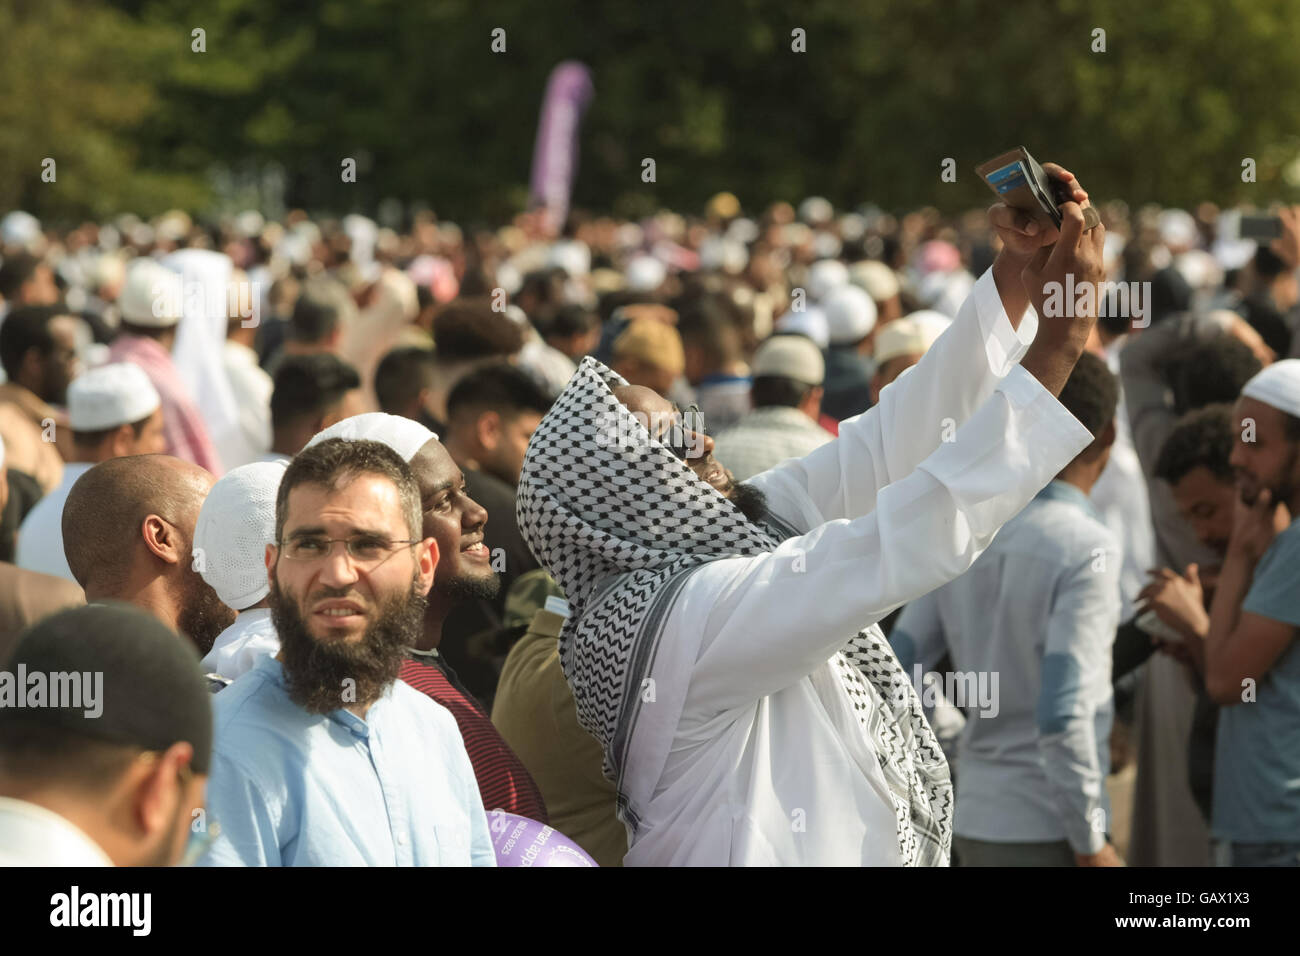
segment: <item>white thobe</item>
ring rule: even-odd
[[[206,673],[215,673],[232,680],[236,679],[253,668],[261,659],[276,655],[280,648],[279,639],[271,620],[271,611],[267,608],[253,608],[239,613],[234,623],[222,631],[214,641],[212,648],[202,660],[201,665]]]
[[[916,366],[883,391],[878,405],[841,425],[839,439],[751,479],[766,494],[771,512],[803,533],[769,553],[711,561],[690,575],[665,621],[665,635],[651,668],[655,703],[644,706],[629,746],[623,789],[639,822],[624,863],[628,865],[888,865],[900,862],[894,811],[879,764],[832,660],[855,632],[967,570],[999,529],[1089,443],[1093,437],[1041,384],[1016,364],[1038,327],[1031,309],[1015,331],[1002,308],[991,273],[981,277],[953,323]]]
[[[32,803],[0,796],[0,867],[22,866],[95,867],[111,867],[113,863],[96,843],[79,828],[54,812]]]
[[[228,432],[218,448],[222,463],[227,470],[256,461],[269,450],[272,439],[270,404],[273,389],[273,379],[259,366],[256,352],[243,344],[227,340],[223,347],[223,367],[237,402],[237,427]]]
[[[21,568],[63,578],[76,583],[64,551],[62,531],[62,513],[73,483],[95,465],[81,462],[65,464],[60,484],[34,506],[22,522],[18,534],[15,562]]]

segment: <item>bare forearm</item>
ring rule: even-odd
[[[1240,616],[1241,606],[1249,589],[1256,561],[1248,554],[1231,546],[1220,574],[1210,612],[1209,628],[1205,638],[1203,671],[1207,687],[1213,696],[1213,688],[1223,682],[1233,680],[1236,676],[1224,672],[1232,636]]]

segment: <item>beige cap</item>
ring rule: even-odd
[[[874,260],[865,260],[853,264],[849,268],[850,279],[853,284],[865,290],[877,304],[884,302],[899,294],[901,286],[897,274],[885,263]]]
[[[878,366],[902,355],[924,354],[937,338],[941,331],[932,323],[915,321],[910,316],[890,322],[877,331],[873,356]]]
[[[614,341],[611,352],[615,359],[634,358],[675,375],[683,375],[685,368],[684,351],[679,333],[671,326],[653,319],[639,319],[633,321]]]
[[[823,384],[825,373],[825,364],[821,350],[808,338],[799,334],[779,334],[768,339],[759,346],[755,353],[752,368],[752,377],[773,376],[787,378],[807,385],[818,386]]]

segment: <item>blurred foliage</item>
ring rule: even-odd
[[[607,3],[590,0],[431,0],[320,0],[313,4],[236,0],[11,0],[0,9],[0,207],[22,205],[44,215],[152,213],[172,205],[210,212],[216,174],[252,182],[269,169],[283,170],[287,202],[318,210],[373,210],[384,197],[427,202],[444,215],[465,221],[498,219],[518,210],[527,181],[542,92],[553,65],[574,58],[591,67],[596,94],[583,126],[576,204],[598,210],[633,211],[663,206],[696,211],[717,190],[733,190],[751,212],[769,201],[821,193],[841,205],[871,200],[894,210],[930,203],[951,211],[990,199],[972,171],[976,163],[1015,144],[1070,166],[1096,197],[1183,204],[1297,198],[1283,172],[1300,154],[1300,5],[1293,0],[1226,0],[1213,4],[1072,0],[1009,6],[976,0],[811,0],[798,6],[776,1]],[[40,182],[40,161],[48,155],[58,160],[58,184]],[[958,182],[941,182],[941,163],[950,156],[957,162]],[[358,182],[341,183],[343,158],[357,159]],[[1244,157],[1257,161],[1257,184],[1240,182]],[[656,159],[657,183],[641,183],[641,160]],[[491,30],[506,29],[507,52],[491,52]],[[794,28],[806,30],[807,53],[791,51]],[[193,29],[206,30],[206,53],[191,52]],[[1095,28],[1106,30],[1106,52],[1092,52]]]

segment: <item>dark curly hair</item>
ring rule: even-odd
[[[1061,391],[1059,398],[1060,403],[1086,427],[1095,439],[1114,417],[1118,401],[1118,379],[1111,373],[1104,360],[1089,352],[1083,352]]]
[[[1170,361],[1168,377],[1173,393],[1175,411],[1179,416],[1210,404],[1236,401],[1244,384],[1262,368],[1259,360],[1247,345],[1232,335],[1224,333],[1206,342],[1191,347],[1175,355]]]
[[[1197,467],[1205,467],[1219,480],[1226,483],[1233,481],[1233,471],[1229,463],[1236,435],[1231,404],[1215,403],[1193,411],[1179,420],[1166,439],[1158,455],[1154,471],[1155,477],[1174,485]]]
[[[515,354],[522,348],[525,340],[525,330],[510,317],[491,308],[491,299],[467,299],[453,300],[437,314],[433,322],[433,334],[437,358],[441,361],[450,361],[496,357],[505,358]]]

